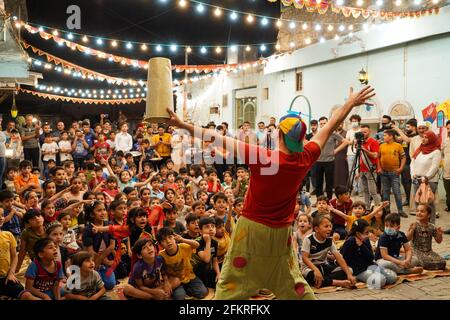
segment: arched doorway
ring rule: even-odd
[[[396,121],[396,122],[399,127],[399,128],[403,129],[405,126],[406,121],[410,119],[415,118],[415,114],[411,104],[407,101],[403,100],[399,100],[399,101],[394,102],[389,109],[389,115],[391,116],[392,120]]]

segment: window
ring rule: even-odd
[[[210,112],[211,116],[213,114],[219,114],[219,107],[218,105],[214,105],[214,106],[210,108]]]
[[[264,101],[269,99],[269,88],[264,88],[263,91],[263,99]]]
[[[296,91],[299,92],[303,90],[303,83],[302,72],[298,70],[297,71],[295,75],[296,79]]]

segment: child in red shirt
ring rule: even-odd
[[[98,141],[94,146],[94,156],[97,161],[99,161],[102,159],[107,160],[112,155],[112,151],[110,146],[105,140],[106,137],[104,133],[103,134],[102,132],[98,134]]]

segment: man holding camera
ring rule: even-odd
[[[363,141],[361,147],[360,165],[358,176],[361,182],[362,193],[364,194],[365,202],[367,208],[370,208],[370,201],[371,197],[374,201],[376,207],[379,205],[381,201],[380,197],[377,192],[376,182],[374,178],[376,169],[378,163],[379,143],[375,139],[371,137],[371,131],[369,125],[361,125],[360,132],[362,136]]]

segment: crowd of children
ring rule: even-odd
[[[124,288],[124,295],[129,299],[185,299],[187,295],[200,299],[208,295],[208,288],[214,289],[221,274],[222,263],[231,243],[231,234],[242,211],[250,178],[249,173],[245,166],[232,166],[221,172],[213,166],[201,164],[183,166],[176,170],[170,158],[154,167],[153,156],[158,156],[149,140],[142,141],[142,156],[137,158],[119,151],[114,153],[108,148],[105,134],[99,133],[93,142],[93,157],[89,157],[89,145],[79,131],[72,144],[76,152],[71,159],[63,157],[71,144],[59,144],[62,163],[57,166],[54,157],[57,147],[46,135],[43,149],[44,181],[39,181],[40,177],[32,173],[32,164],[24,159],[17,168],[9,168],[6,174],[6,189],[0,192],[0,294],[19,299],[64,299],[87,300],[108,299],[107,291],[114,289],[120,280],[128,278]],[[417,210],[417,222],[409,227],[407,234],[400,231],[400,217],[396,214],[384,214],[389,202],[384,202],[370,210],[364,202],[352,200],[346,187],[335,187],[336,198],[330,201],[322,195],[317,198],[316,210],[312,212],[308,195],[299,189],[294,226],[293,243],[303,275],[309,284],[317,288],[333,285],[351,288],[358,281],[368,282],[374,273],[379,276],[380,287],[395,282],[399,273],[420,273],[424,269],[445,269],[445,260],[432,251],[432,238],[441,243],[443,231],[429,222],[432,209],[427,205],[420,205]],[[69,280],[74,266],[79,267],[80,281],[75,288]],[[24,286],[15,277],[27,263]],[[128,126],[121,126],[125,133]],[[67,141],[64,134],[61,141]]]

